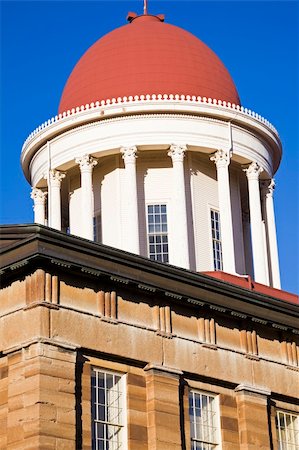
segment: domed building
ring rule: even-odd
[[[265,119],[241,106],[236,87],[226,68],[216,55],[201,41],[186,31],[165,23],[163,17],[148,15],[137,16],[133,14],[129,18],[130,23],[113,31],[97,41],[81,58],[68,79],[60,101],[59,115],[35,131],[25,142],[22,153],[22,164],[26,176],[34,188],[33,197],[36,203],[36,222],[111,246],[199,272],[221,270],[232,274],[249,275],[260,283],[280,288],[280,281],[273,204],[273,177],[281,159],[281,144],[276,130]],[[48,191],[48,215],[41,203],[44,191]]]
[[[278,132],[267,120],[242,105],[236,86],[224,64],[203,42],[185,30],[166,23],[162,15],[149,15],[146,10],[144,15],[128,14],[128,24],[110,32],[90,47],[74,67],[63,90],[57,115],[36,129],[25,141],[21,157],[23,171],[32,188],[35,226],[2,227],[3,269],[4,288],[2,292],[6,329],[17,330],[3,335],[4,349],[1,363],[7,375],[2,387],[9,405],[18,403],[17,414],[10,405],[5,416],[2,441],[5,448],[140,450],[271,450],[299,449],[299,421],[296,393],[298,382],[298,297],[281,290],[273,201],[274,177],[280,163],[282,151]],[[14,379],[19,381],[16,394],[10,389]],[[19,433],[13,432],[13,421],[18,421]]]

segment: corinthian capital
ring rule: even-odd
[[[172,162],[183,162],[184,157],[187,150],[187,149],[186,145],[180,145],[172,144],[168,153],[168,156],[172,158]]]
[[[210,160],[214,162],[215,163],[217,168],[226,167],[229,165],[230,161],[230,156],[229,152],[225,151],[222,149],[218,149],[215,153],[210,156]]]
[[[275,180],[273,179],[269,180],[265,180],[262,184],[263,192],[266,197],[273,197],[273,195],[275,187]]]
[[[45,200],[46,200],[47,193],[43,191],[40,189],[36,188],[32,188],[31,194],[30,196],[32,200],[33,200],[35,204],[39,203],[40,204],[45,204]]]
[[[54,169],[55,170],[50,170],[50,184],[55,187],[60,187],[62,179],[64,179],[66,175],[65,174],[65,173],[59,171]]]
[[[135,146],[132,146],[128,147],[121,147],[120,151],[124,160],[125,164],[130,163],[135,163],[137,156],[137,147]]]
[[[256,162],[252,162],[250,165],[242,169],[245,172],[248,179],[249,180],[258,180],[260,175],[263,171],[264,169]]]
[[[83,156],[75,158],[75,162],[80,165],[80,168],[81,172],[84,171],[91,172],[94,166],[96,166],[98,162],[97,161],[97,160],[88,154],[83,155]]]

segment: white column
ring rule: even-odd
[[[252,162],[247,168],[243,169],[246,173],[248,182],[249,200],[250,223],[251,231],[252,250],[253,256],[254,277],[255,281],[263,284],[267,284],[267,275],[265,250],[263,231],[260,194],[259,179],[259,175],[263,170],[256,162]]]
[[[124,207],[125,215],[125,225],[127,228],[125,241],[122,246],[125,250],[136,254],[140,254],[139,233],[138,204],[136,170],[137,146],[132,146],[130,147],[123,147],[120,149],[125,167]]]
[[[34,222],[40,224],[45,225],[45,205],[47,193],[37,188],[32,188],[31,197],[31,198],[34,202],[33,211],[34,209]]]
[[[221,241],[222,247],[223,267],[223,271],[234,274],[236,273],[233,231],[231,205],[229,171],[230,156],[229,152],[219,149],[210,158],[211,161],[215,162],[217,170],[218,192],[220,216]]]
[[[172,228],[173,232],[173,241],[175,245],[173,254],[170,263],[188,269],[190,268],[189,250],[188,241],[188,226],[187,221],[186,198],[185,185],[184,162],[184,158],[186,150],[186,146],[182,145],[171,145],[168,155],[171,157],[173,166],[173,194],[172,217],[174,221]]]
[[[273,179],[264,183],[263,184],[264,206],[266,226],[266,233],[267,231],[269,249],[268,250],[270,258],[270,265],[272,284],[274,288],[281,289],[279,261],[276,232],[275,218],[274,209],[273,194],[275,187],[275,183]]]
[[[49,206],[48,204],[49,216],[49,226],[58,230],[61,230],[61,182],[64,177],[65,179],[65,174],[57,170],[50,170],[49,175],[49,186],[50,194],[48,197]]]
[[[75,159],[76,163],[80,165],[81,179],[81,219],[80,236],[90,240],[94,240],[93,231],[94,204],[93,184],[92,179],[92,172],[94,167],[97,163],[96,159],[87,154]]]

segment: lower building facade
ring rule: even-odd
[[[0,449],[186,450],[299,450],[299,361],[298,297],[280,290],[253,284],[250,279],[225,277],[225,273],[201,274],[164,264],[37,225],[1,227],[0,360]]]

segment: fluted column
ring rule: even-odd
[[[45,225],[45,205],[47,193],[37,188],[32,188],[31,197],[31,198],[34,202],[33,211],[34,209],[34,222],[40,224]]]
[[[218,194],[219,201],[220,219],[221,239],[223,263],[223,271],[230,273],[236,273],[235,260],[235,256],[233,232],[230,190],[229,173],[230,153],[219,148],[210,158],[215,163],[217,170]]]
[[[123,242],[123,248],[128,251],[136,254],[140,254],[139,233],[138,206],[137,187],[136,170],[137,146],[132,146],[130,147],[122,147],[121,149],[122,157],[124,161],[125,169],[125,197],[124,199],[125,215],[124,219],[126,223],[127,231],[125,242]]]
[[[93,231],[94,204],[93,184],[92,179],[92,172],[94,167],[97,163],[96,159],[87,154],[86,154],[81,157],[76,158],[75,161],[80,166],[81,178],[81,219],[80,236],[90,240],[94,240]]]
[[[188,269],[190,268],[188,240],[188,226],[187,221],[186,198],[185,186],[184,163],[184,158],[186,150],[186,146],[182,145],[171,145],[168,155],[171,157],[173,166],[173,216],[174,223],[172,228],[173,230],[173,241],[175,246],[173,255],[170,262],[175,265]]]
[[[63,178],[65,178],[65,174],[57,170],[50,170],[49,175],[49,187],[50,195],[48,196],[49,208],[48,206],[49,214],[49,226],[58,230],[61,230],[61,183]]]
[[[246,174],[248,182],[249,200],[250,223],[251,231],[252,249],[253,257],[254,277],[255,281],[263,284],[267,284],[267,280],[266,257],[264,249],[265,249],[262,224],[261,203],[260,197],[259,176],[263,170],[256,162],[252,162],[247,168],[243,169]]]
[[[274,179],[268,181],[263,183],[263,188],[262,192],[264,197],[264,207],[266,226],[266,230],[268,238],[268,251],[270,258],[270,265],[272,284],[274,288],[280,289],[281,287],[280,277],[279,262],[276,230],[274,209],[273,194],[275,188],[275,184]]]

